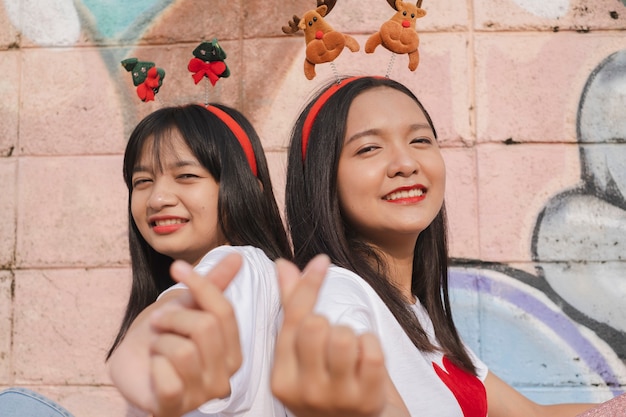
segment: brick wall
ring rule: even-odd
[[[538,401],[601,400],[623,391],[626,383],[626,254],[626,66],[622,65],[626,51],[626,7],[623,0],[563,0],[544,2],[525,0],[423,0],[428,15],[418,21],[421,61],[415,73],[407,70],[407,56],[396,56],[389,75],[411,86],[431,113],[442,143],[448,171],[447,203],[449,211],[457,321],[468,342],[499,375]],[[0,386],[27,385],[60,401],[79,417],[124,415],[126,407],[107,377],[103,357],[115,334],[125,304],[130,277],[126,231],[126,191],[121,176],[122,155],[128,134],[141,117],[162,105],[204,100],[204,88],[193,83],[185,66],[198,42],[216,37],[227,52],[232,75],[210,90],[211,99],[235,106],[250,117],[263,138],[280,204],[283,200],[285,149],[291,123],[307,97],[334,74],[331,65],[319,65],[314,82],[303,76],[304,38],[283,35],[279,27],[315,5],[314,1],[234,0],[111,1],[104,6],[92,1],[0,0],[0,355]],[[353,35],[361,45],[394,11],[382,0],[341,0],[327,19],[337,29]],[[145,104],[136,98],[129,75],[118,62],[132,56],[155,62],[168,72],[157,102]],[[338,72],[385,74],[390,63],[390,53],[379,46],[374,54],[344,52],[335,62]]]

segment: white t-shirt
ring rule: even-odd
[[[391,378],[412,416],[463,417],[486,417],[486,400],[483,382],[487,374],[487,367],[466,347],[468,353],[477,369],[478,378],[457,368],[440,352],[421,352],[416,348],[382,300],[369,284],[352,272],[343,268],[331,265],[314,311],[327,317],[331,323],[347,325],[358,333],[371,332],[379,337],[385,357],[385,363]],[[432,323],[426,311],[418,301],[412,308],[432,343],[436,343]],[[478,401],[484,401],[482,406],[477,406]]]
[[[239,253],[243,259],[242,268],[224,292],[225,296],[232,302],[238,324],[243,358],[242,367],[230,378],[231,394],[228,398],[209,401],[194,411],[186,414],[185,417],[215,416],[282,417],[286,415],[284,406],[271,395],[270,380],[275,342],[279,324],[280,298],[274,263],[260,249],[249,246],[222,246],[210,251],[194,269],[204,275],[214,267],[217,262],[229,253]],[[167,290],[186,287],[181,284],[177,284]]]

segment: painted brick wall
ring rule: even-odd
[[[624,0],[437,0],[423,0],[428,15],[419,21],[421,63],[415,73],[407,70],[407,56],[396,56],[389,76],[410,85],[430,111],[443,145],[448,172],[447,198],[454,263],[451,279],[456,320],[466,340],[496,373],[534,399],[547,403],[573,400],[601,401],[624,391],[626,384],[626,80],[626,8]],[[128,409],[108,379],[103,359],[122,315],[130,279],[126,225],[126,192],[121,175],[122,154],[128,134],[141,117],[162,105],[203,100],[204,88],[194,85],[185,66],[198,42],[216,37],[227,52],[232,75],[210,90],[211,98],[237,107],[250,117],[263,138],[280,204],[283,199],[285,148],[290,126],[307,97],[334,74],[330,65],[319,65],[314,82],[303,77],[304,38],[283,35],[279,27],[316,4],[311,0],[206,0],[136,1],[0,0],[0,345],[0,387],[26,385],[60,401],[79,417],[123,416]],[[340,0],[327,20],[337,29],[353,35],[361,45],[394,12],[383,0]],[[136,98],[129,75],[119,61],[132,56],[155,63],[168,71],[158,102],[144,104]],[[344,52],[335,62],[339,72],[385,74],[392,58],[389,52],[379,47],[374,54]]]

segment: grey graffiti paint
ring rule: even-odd
[[[538,217],[533,237],[532,256],[539,266],[539,275],[544,278],[556,294],[591,321],[604,324],[616,330],[605,339],[616,351],[622,359],[626,359],[626,236],[626,49],[609,56],[590,74],[580,100],[577,122],[577,129],[581,163],[581,184],[572,190],[565,190],[551,199]]]

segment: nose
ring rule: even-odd
[[[159,181],[155,181],[151,192],[147,202],[148,207],[156,211],[163,209],[164,207],[176,205],[177,201],[177,196],[168,188],[164,181]]]
[[[413,152],[407,147],[395,147],[390,150],[391,154],[388,166],[388,175],[390,178],[398,176],[407,177],[419,173],[420,165],[416,158],[413,156]]]

